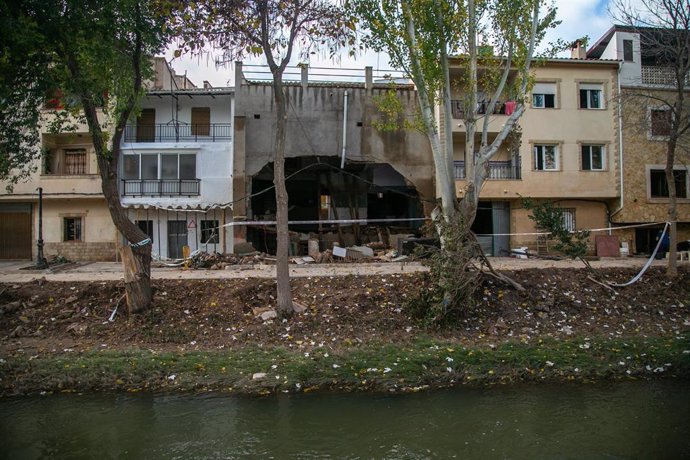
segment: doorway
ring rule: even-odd
[[[179,259],[183,257],[183,252],[182,248],[188,244],[188,239],[187,222],[183,220],[172,220],[168,222],[168,257],[172,259]]]

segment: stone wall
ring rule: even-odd
[[[116,246],[114,242],[62,242],[45,243],[44,250],[45,257],[50,261],[51,257],[55,255],[62,256],[71,261],[116,261]]]
[[[663,166],[666,162],[666,154],[667,142],[663,139],[653,139],[650,135],[648,108],[660,104],[646,97],[636,97],[644,89],[622,89],[623,101],[623,134],[624,156],[623,162],[624,186],[623,207],[621,211],[613,216],[612,221],[616,223],[638,223],[663,222],[667,220],[668,199],[650,198],[648,190],[648,167],[653,166]],[[690,222],[690,199],[678,199],[678,222]],[[677,154],[676,165],[687,165],[690,161],[687,155]],[[669,92],[657,91],[649,92],[649,96],[659,96],[664,99],[669,99]]]

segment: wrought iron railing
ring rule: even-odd
[[[516,103],[513,101],[498,101],[495,106],[493,112],[494,115],[509,115],[515,109]],[[455,119],[464,119],[464,107],[465,101],[459,100],[451,100],[451,107],[452,117]],[[477,108],[476,115],[483,115],[487,113],[491,101],[483,100],[479,100],[477,103]]]
[[[521,164],[520,157],[516,157],[513,161],[488,161],[489,171],[487,179],[492,180],[521,180]],[[454,161],[455,179],[465,179],[466,177],[465,161]]]
[[[171,123],[173,124],[137,125],[126,125],[124,138],[126,142],[209,142],[228,141],[232,139],[232,124],[228,123],[202,124],[195,124]]]
[[[126,179],[122,181],[122,196],[200,196],[200,180],[196,179],[174,180],[176,179],[156,180],[150,180]]]

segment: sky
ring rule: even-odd
[[[586,35],[589,36],[589,45],[593,44],[611,27],[613,23],[608,11],[609,0],[554,0],[558,10],[557,18],[563,22],[547,34],[545,43],[555,41],[558,37],[569,42]],[[214,87],[234,86],[234,66],[230,65],[226,67],[216,68],[214,61],[214,56],[194,57],[183,56],[179,58],[173,59],[174,47],[171,47],[165,55],[177,73],[182,75],[186,72],[189,79],[198,86],[202,86],[203,81],[207,79]],[[341,58],[337,63],[325,58],[315,58],[309,64],[313,67],[360,69],[370,65],[377,69],[390,69],[387,55],[370,52],[355,59]],[[244,62],[260,64],[258,60],[248,60]],[[294,64],[299,63],[296,59]]]

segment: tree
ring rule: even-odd
[[[2,69],[3,87],[0,99],[1,137],[12,141],[2,144],[2,177],[20,177],[26,173],[11,170],[22,161],[36,156],[38,114],[49,90],[59,90],[63,96],[66,113],[86,119],[96,154],[102,189],[114,225],[130,244],[123,249],[127,303],[130,313],[147,309],[151,302],[150,272],[151,252],[150,240],[128,217],[119,200],[118,173],[121,140],[127,122],[135,112],[141,96],[144,79],[150,77],[152,70],[151,57],[162,50],[165,43],[164,21],[152,10],[150,2],[134,0],[63,0],[57,3],[38,0],[17,1],[5,1],[0,5],[4,24],[2,35],[9,40],[3,43]],[[63,112],[53,119],[59,125],[68,118]],[[13,103],[21,109],[9,116]],[[7,87],[16,93],[7,98]],[[9,160],[16,152],[18,157]]]
[[[625,110],[635,110],[635,104],[647,105],[651,103],[661,109],[665,109],[669,115],[667,119],[661,120],[667,133],[665,174],[669,195],[668,209],[667,213],[670,224],[669,235],[670,243],[667,275],[672,278],[677,276],[677,190],[674,169],[679,153],[688,151],[688,141],[690,126],[690,101],[688,97],[690,78],[690,5],[687,1],[675,0],[641,0],[634,5],[624,0],[616,0],[612,8],[614,18],[627,25],[631,31],[639,33],[647,56],[654,56],[654,64],[666,77],[661,88],[637,88],[622,102],[629,107]]]
[[[277,244],[276,257],[277,279],[277,310],[283,317],[293,313],[292,299],[289,281],[288,252],[289,241],[288,224],[288,196],[285,184],[284,162],[287,118],[287,104],[283,81],[283,74],[295,51],[308,54],[315,46],[334,50],[343,46],[354,44],[354,23],[348,19],[343,10],[333,2],[326,0],[211,0],[189,1],[169,1],[174,30],[181,40],[182,52],[202,52],[207,44],[222,50],[225,63],[240,60],[246,56],[264,56],[272,74],[272,85],[277,117],[275,138],[274,177],[276,200]]]
[[[352,0],[352,8],[364,26],[366,43],[374,49],[386,51],[391,57],[391,64],[406,71],[416,85],[426,133],[431,146],[443,214],[448,219],[452,219],[460,208],[468,230],[475,218],[481,188],[488,175],[489,160],[495,156],[525,110],[524,99],[530,83],[530,71],[536,46],[541,42],[547,29],[556,25],[554,8],[548,8],[540,15],[544,0],[470,0],[459,2],[440,0]],[[464,98],[465,146],[469,183],[462,202],[458,203],[454,177],[451,102],[451,90],[456,86]],[[499,100],[509,94],[515,98],[516,108],[492,142],[488,140],[489,116],[477,114],[477,93],[479,89],[491,95],[485,114],[492,113]],[[450,59],[457,59],[462,65],[453,68],[461,75],[450,82]],[[475,154],[476,135],[480,133],[479,148]],[[482,128],[478,131],[477,126],[483,119]],[[440,108],[436,117],[435,106]]]

